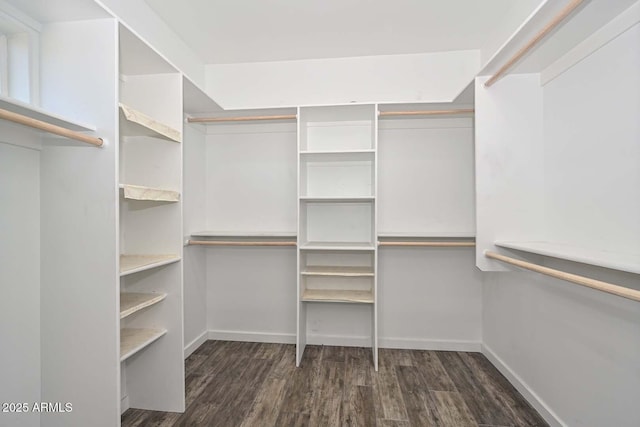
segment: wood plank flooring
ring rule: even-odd
[[[227,427],[278,426],[369,426],[392,427],[427,426],[461,427],[472,426],[548,426],[539,415],[481,353],[379,349],[379,372],[374,372],[369,349],[344,347],[307,346],[300,369],[295,367],[295,349],[293,345],[215,341],[207,341],[186,360],[186,413],[179,414],[130,409],[122,415],[122,427],[216,426]]]

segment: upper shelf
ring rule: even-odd
[[[517,62],[510,72],[515,74],[540,72],[548,67],[595,32],[634,4],[637,0],[590,0],[583,3],[572,13],[560,23],[558,28],[548,35],[521,60]],[[491,75],[495,73],[514,55],[560,14],[567,2],[558,1],[556,2],[548,1],[538,8],[487,63],[479,75]]]
[[[640,274],[640,253],[624,253],[589,249],[565,244],[540,241],[530,242],[510,242],[499,241],[494,244],[503,248],[512,249],[555,258],[618,270],[638,274]]]
[[[298,234],[294,231],[200,231],[191,233],[192,237],[212,237],[237,238],[296,238]]]
[[[170,190],[153,188],[142,186],[124,184],[120,184],[120,188],[123,189],[124,197],[127,199],[147,201],[179,202],[180,198],[180,193],[176,191]]]
[[[422,239],[445,238],[475,238],[477,234],[473,231],[443,231],[421,232],[386,232],[378,231],[378,239]]]
[[[344,197],[317,197],[301,196],[299,201],[310,203],[358,203],[371,202],[375,201],[375,197],[371,196]]]
[[[9,98],[0,96],[0,108],[15,113],[34,119],[75,131],[96,131],[95,127],[65,118],[29,104]]]
[[[149,136],[168,140],[180,143],[182,140],[182,135],[180,131],[172,128],[165,124],[157,121],[141,112],[134,109],[124,104],[120,103],[121,118],[124,119],[120,121],[121,133],[125,136]]]
[[[371,243],[367,242],[308,242],[301,245],[300,248],[302,250],[316,250],[339,251],[371,251],[375,250],[375,245]]]

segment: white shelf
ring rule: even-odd
[[[640,253],[624,253],[589,249],[565,244],[540,241],[519,242],[507,241],[500,241],[495,243],[495,245],[503,248],[512,249],[555,258],[618,270],[638,274],[640,274]]]
[[[27,117],[75,131],[96,131],[95,127],[65,118],[29,104],[6,97],[0,96],[0,108],[11,112],[23,115]]]
[[[122,319],[138,311],[151,306],[165,299],[167,294],[165,293],[129,293],[122,292],[120,295],[120,318]]]
[[[340,277],[374,277],[374,272],[372,267],[360,267],[338,266],[308,266],[300,273],[304,276]]]
[[[302,295],[302,301],[307,302],[322,302],[355,303],[361,303],[374,304],[373,292],[369,291],[337,290],[330,290],[306,289]]]
[[[371,202],[375,201],[375,197],[371,196],[342,197],[317,197],[301,196],[300,201],[311,203],[352,203]]]
[[[180,193],[177,191],[133,185],[125,184],[120,184],[119,188],[123,189],[124,198],[128,199],[146,201],[153,201],[176,202],[180,201]]]
[[[328,155],[326,156],[339,155],[337,156],[344,155],[371,155],[375,154],[376,150],[372,149],[362,149],[358,150],[338,150],[316,151],[301,151],[300,154],[302,156],[323,156]]]
[[[434,231],[432,232],[378,232],[378,237],[382,239],[396,238],[407,239],[419,239],[442,238],[476,238],[476,233],[472,231],[446,232]]]
[[[120,361],[122,362],[146,347],[167,333],[166,329],[148,329],[126,328],[120,329]]]
[[[151,269],[169,264],[180,261],[181,257],[173,254],[168,254],[164,255],[120,255],[120,276],[124,276],[142,271]]]
[[[224,237],[247,238],[296,238],[298,234],[294,231],[281,231],[283,232],[275,231],[199,231],[199,232],[190,233],[192,237]]]
[[[122,119],[120,123],[121,127],[121,133],[125,136],[148,136],[165,139],[177,142],[182,142],[182,135],[180,131],[172,128],[165,124],[157,121],[141,112],[121,103],[119,103]]]
[[[301,250],[317,250],[338,251],[342,250],[347,251],[375,251],[375,245],[369,242],[306,242],[308,243],[303,243],[300,247]]]

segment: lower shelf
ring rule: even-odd
[[[369,291],[339,290],[330,289],[326,290],[312,289],[306,289],[302,295],[302,301],[307,302],[328,302],[351,303],[359,303],[374,304],[373,292]]]
[[[149,329],[127,328],[123,328],[120,332],[120,361],[122,362],[146,347],[167,333],[166,329]]]

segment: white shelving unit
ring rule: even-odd
[[[298,170],[298,251],[297,366],[301,362],[307,341],[307,304],[326,303],[326,315],[331,317],[331,310],[350,309],[346,307],[336,307],[336,303],[351,303],[371,305],[371,344],[374,365],[377,370],[377,345],[376,274],[377,264],[376,227],[377,111],[375,105],[300,108],[298,112],[298,145],[299,149]]]
[[[124,27],[120,26],[120,144],[119,179],[121,191],[119,200],[120,222],[120,312],[121,398],[124,403],[121,411],[131,408],[181,412],[185,410],[183,348],[182,201],[182,144],[175,144],[182,141],[182,76],[141,40]]]

